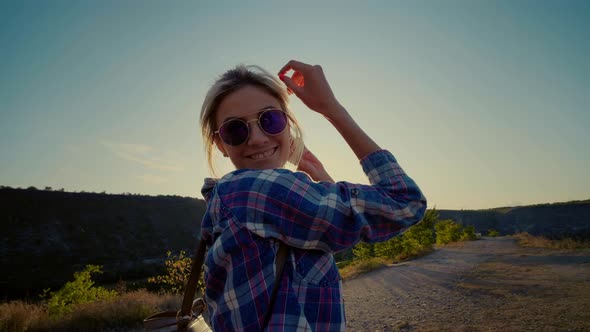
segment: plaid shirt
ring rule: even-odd
[[[362,159],[361,164],[372,185],[341,183],[315,182],[305,173],[279,169],[260,170],[242,169],[231,172],[220,179],[206,179],[202,192],[208,204],[202,223],[202,236],[210,248],[205,260],[206,299],[214,331],[260,331],[275,281],[275,259],[279,241],[291,246],[285,265],[268,331],[341,331],[345,329],[345,316],[341,288],[341,279],[332,254],[352,247],[360,241],[371,242],[383,241],[397,235],[420,220],[426,208],[426,199],[412,179],[408,177],[388,151],[380,150]]]

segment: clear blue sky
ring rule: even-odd
[[[218,75],[238,63],[257,64],[275,73],[291,58],[322,65],[339,100],[381,146],[391,151],[424,191],[431,207],[454,209],[476,209],[590,198],[590,42],[590,1],[283,1],[246,3],[242,1],[46,1],[0,0],[0,184],[14,187],[47,186],[69,190],[116,193],[169,194],[201,198],[200,187],[208,174],[199,131],[198,115],[206,90]],[[368,182],[352,152],[328,122],[296,100],[291,105],[303,124],[307,146],[316,153],[336,180]],[[227,162],[220,170],[231,170]]]

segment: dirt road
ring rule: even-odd
[[[438,249],[430,255],[411,261],[386,267],[345,282],[343,287],[348,325],[347,331],[590,331],[590,251],[564,251],[535,248],[520,248],[512,238],[500,237],[462,243]]]

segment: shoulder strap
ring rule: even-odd
[[[191,271],[190,272],[185,290],[182,305],[178,317],[188,317],[188,320],[179,320],[179,324],[181,324],[181,321],[186,321],[187,325],[191,317],[192,305],[197,286],[198,280],[201,274],[201,269],[203,265],[204,261],[204,257],[206,252],[206,246],[205,241],[201,239],[198,247],[192,261]]]
[[[269,304],[269,308],[265,314],[262,329],[263,330],[267,327],[273,310],[276,298],[281,281],[283,272],[283,270],[288,252],[288,246],[280,241],[279,244],[279,248],[277,253],[275,265],[276,267],[276,272],[275,281]]]
[[[186,327],[188,324],[191,318],[192,305],[197,286],[198,281],[204,261],[204,257],[206,252],[206,246],[205,241],[201,238],[199,245],[193,258],[191,268],[184,294],[181,309],[177,317],[180,318],[177,323],[178,323],[179,327]],[[275,264],[276,268],[276,277],[269,305],[269,309],[265,314],[262,330],[266,328],[271,317],[283,270],[288,252],[288,246],[280,242]],[[181,319],[187,317],[189,319]]]

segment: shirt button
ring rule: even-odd
[[[359,191],[357,188],[352,188],[351,191],[351,197],[356,198],[358,197]]]

